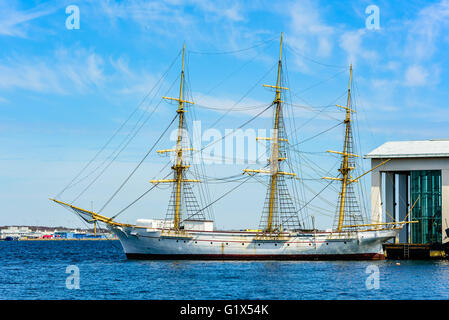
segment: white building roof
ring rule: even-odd
[[[413,158],[436,157],[449,157],[449,139],[443,139],[439,140],[408,141],[395,141],[387,142],[369,153],[364,157],[373,159],[380,158]]]

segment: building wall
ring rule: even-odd
[[[446,169],[442,170],[442,204],[442,235],[443,243],[445,243],[449,242],[449,169]]]
[[[397,216],[397,221],[404,221],[405,218],[408,211],[408,176],[405,174],[398,174],[398,192],[396,195],[397,198],[395,200],[396,204]],[[405,225],[400,232],[399,237],[399,243],[406,243],[408,239],[407,235],[408,231],[408,227],[409,226]]]
[[[371,174],[371,178],[372,182],[371,187],[371,203],[372,219],[372,223],[379,223],[383,222],[382,219],[382,207],[381,184],[381,170],[373,170]],[[377,165],[372,162],[372,167]]]
[[[384,198],[383,201],[386,213],[386,222],[393,222],[395,218],[396,220],[395,213],[395,207],[394,203],[395,201],[394,197],[395,181],[395,175],[392,173],[386,172],[385,175],[385,181],[382,181],[382,189],[386,190],[385,191],[384,193],[385,199]]]
[[[442,229],[443,243],[449,242],[448,234],[445,230],[449,228],[449,158],[393,158],[384,165],[372,171],[371,199],[372,223],[377,223],[382,222],[382,208],[381,187],[381,172],[396,171],[431,170],[441,170],[442,188]],[[386,159],[371,159],[371,164],[373,168]]]

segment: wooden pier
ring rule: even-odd
[[[408,260],[408,259],[415,260],[445,259],[449,258],[449,246],[441,244],[418,244],[398,243],[393,244],[384,244],[383,246],[385,254],[386,259],[397,260],[395,259]]]

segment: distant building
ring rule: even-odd
[[[54,234],[54,238],[67,239],[73,239],[73,232],[61,231],[55,231]]]
[[[86,233],[82,233],[74,231],[55,231],[54,234],[54,238],[57,239],[104,239],[107,237],[106,234],[100,233],[94,234]]]
[[[39,226],[30,227],[26,226],[8,226],[6,227],[0,227],[0,239],[6,239],[6,238],[19,240],[20,239],[89,239],[116,239],[116,236],[110,233],[99,233],[95,234],[87,230],[80,230],[72,229],[72,230],[61,228],[58,230],[52,228]]]
[[[371,201],[372,217],[372,222],[411,221],[418,221],[418,223],[406,224],[400,233],[396,242],[418,244],[441,243],[449,243],[449,140],[427,140],[425,141],[401,141],[387,142],[369,153],[364,157],[371,159],[371,166],[375,167],[387,159],[392,159],[384,165],[372,171]],[[414,204],[413,210],[409,211]]]
[[[29,227],[17,226],[10,226],[0,230],[1,233],[0,236],[1,239],[4,239],[8,237],[15,239],[23,238],[24,237],[29,233],[32,231]]]

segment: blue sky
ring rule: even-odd
[[[356,105],[361,154],[365,154],[386,141],[448,138],[449,110],[447,106],[449,95],[447,74],[449,42],[449,1],[196,1],[12,1],[0,0],[0,131],[0,199],[2,203],[0,225],[25,224],[83,226],[77,218],[47,200],[66,186],[139,104],[186,44],[190,92],[198,106],[194,112],[206,128],[238,102],[241,107],[259,105],[273,101],[272,93],[258,85],[251,89],[257,82],[275,84],[275,70],[270,71],[277,59],[280,32],[284,32],[285,52],[292,103],[317,109],[336,102],[344,105],[348,79],[348,65],[352,62],[354,69],[354,101]],[[174,115],[174,104],[163,103],[116,162],[77,204],[86,207],[100,207],[139,161]],[[251,184],[245,191],[233,194],[215,205],[216,223],[222,227],[258,226],[265,193],[263,185]],[[104,214],[113,214],[148,188],[148,180],[158,173],[165,160],[154,154],[145,163]],[[328,116],[317,115],[306,108],[295,108],[294,112],[300,139],[306,139],[334,125],[342,115],[337,108],[329,110]],[[122,217],[122,221],[132,222],[141,217],[164,217],[168,198],[167,190],[160,190],[160,195],[150,195]],[[337,129],[301,145],[303,151],[316,152],[341,148],[342,131]],[[219,130],[236,127],[249,119],[256,111],[230,112],[215,128]],[[177,95],[178,84],[168,90],[179,75],[180,62],[179,57],[164,79],[161,94]],[[364,11],[370,4],[379,7],[380,30],[368,30],[364,22],[369,15]],[[80,29],[66,29],[66,8],[69,4],[79,6]],[[225,176],[241,172],[241,166],[205,166],[210,176]],[[332,168],[336,158],[320,156],[313,160],[324,168]],[[252,128],[270,128],[269,114],[250,124]],[[210,198],[216,198],[233,186],[213,185]],[[324,228],[332,226],[332,216],[317,216],[318,225]],[[145,113],[156,105],[146,101],[138,110]],[[165,138],[158,147],[170,147],[172,143]],[[70,200],[78,193],[74,190],[61,199]],[[200,105],[222,108],[216,112]],[[317,199],[316,206],[327,206]],[[254,202],[245,201],[249,194]]]

